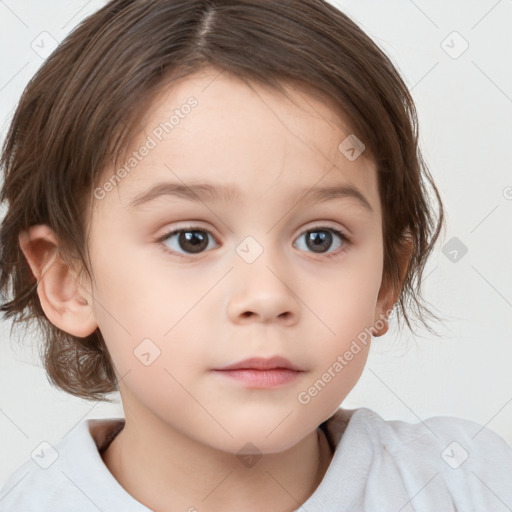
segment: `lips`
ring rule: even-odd
[[[255,357],[249,358],[221,368],[217,368],[218,371],[243,370],[241,369],[250,370],[266,370],[285,369],[300,372],[305,371],[285,358],[280,356],[275,356],[270,358]]]
[[[286,358],[279,356],[269,358],[255,357],[246,359],[224,367],[214,370],[214,373],[225,382],[250,389],[278,389],[296,382],[304,371],[303,369],[293,364]]]

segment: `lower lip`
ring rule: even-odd
[[[303,372],[282,368],[263,370],[253,369],[220,370],[216,370],[216,373],[238,382],[246,386],[256,388],[271,388],[287,384],[295,380]]]

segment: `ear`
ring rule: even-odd
[[[43,311],[51,323],[63,331],[78,337],[85,337],[91,334],[98,327],[89,301],[81,294],[87,290],[80,289],[72,269],[65,261],[60,250],[58,239],[52,230],[46,225],[35,225],[19,234],[19,240],[20,246],[31,269],[38,282],[37,291]]]
[[[398,299],[400,294],[401,286],[405,278],[409,265],[413,248],[412,238],[408,237],[396,251],[400,268],[400,283],[398,287],[393,287],[391,282],[387,279],[383,279],[377,301],[374,322],[371,330],[377,338],[387,332],[389,328],[388,318],[391,311]]]

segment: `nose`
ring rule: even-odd
[[[294,325],[298,320],[300,302],[293,288],[291,275],[290,271],[284,272],[277,269],[269,259],[262,256],[252,263],[239,262],[236,269],[232,274],[233,283],[227,308],[228,316],[232,323],[244,324],[257,322],[262,323],[269,323],[276,322],[286,326]]]

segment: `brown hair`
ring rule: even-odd
[[[420,289],[425,264],[439,235],[444,218],[441,199],[418,147],[417,117],[412,97],[391,61],[351,19],[324,0],[113,0],[80,23],[46,60],[24,90],[12,120],[0,157],[4,178],[0,201],[9,203],[0,230],[0,292],[13,299],[3,305],[4,319],[14,317],[14,324],[36,320],[43,334],[43,361],[51,384],[81,398],[109,400],[105,395],[119,388],[100,329],[82,339],[54,327],[44,314],[36,290],[38,284],[19,246],[18,234],[33,225],[47,224],[59,238],[61,254],[91,276],[88,252],[88,215],[93,204],[93,190],[100,184],[102,170],[120,158],[141,115],[163,84],[209,66],[284,92],[281,84],[299,84],[330,99],[350,122],[352,132],[365,144],[367,152],[377,163],[379,192],[383,207],[384,263],[383,279],[400,289],[398,304],[410,330],[409,308],[432,333],[425,316],[439,319],[425,306]],[[411,259],[403,280],[398,263],[408,240],[413,244]],[[434,216],[428,195],[427,182],[437,198],[438,216]]]

